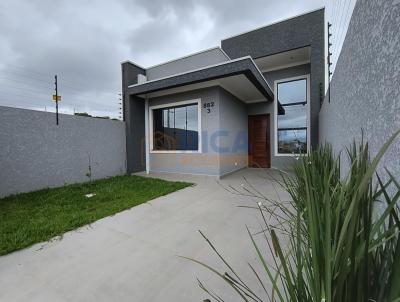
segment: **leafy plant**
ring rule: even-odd
[[[232,193],[248,195],[263,199],[256,207],[264,219],[265,227],[261,232],[265,239],[270,255],[273,259],[273,265],[268,264],[265,254],[256,242],[255,235],[248,232],[261,264],[261,274],[251,265],[250,270],[254,273],[269,301],[355,301],[400,301],[400,242],[399,237],[400,225],[398,200],[400,196],[400,185],[387,169],[387,180],[383,181],[375,171],[380,160],[390,145],[400,132],[399,130],[386,142],[373,160],[369,158],[368,143],[352,144],[346,151],[349,162],[349,171],[346,177],[341,179],[340,158],[333,155],[331,146],[327,144],[299,158],[292,175],[283,173],[279,184],[285,188],[292,198],[289,202],[271,200],[262,195],[250,183],[243,193],[233,188]],[[243,281],[203,233],[201,233],[211,247],[225,264],[230,272],[222,273],[198,261],[191,259],[212,271],[228,283],[244,301],[263,301],[250,286]],[[199,285],[216,301],[224,300],[209,290],[199,281]]]

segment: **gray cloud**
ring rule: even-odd
[[[0,4],[0,105],[5,105],[41,109],[54,107],[50,100],[53,92],[53,74],[58,73],[60,81],[60,92],[63,98],[60,106],[62,111],[71,113],[74,109],[100,115],[109,115],[114,117],[118,115],[118,93],[121,89],[120,74],[120,62],[129,59],[143,66],[148,66],[217,45],[224,37],[322,6],[323,0],[240,1],[216,0],[192,1],[179,0],[167,1],[163,0],[141,1],[122,0],[110,1],[54,1],[4,0]]]

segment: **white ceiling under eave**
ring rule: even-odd
[[[281,69],[310,63],[311,48],[308,46],[306,47],[300,48],[268,56],[258,58],[254,60],[258,67],[262,72],[266,72]]]

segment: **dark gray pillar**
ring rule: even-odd
[[[126,124],[126,141],[127,163],[127,172],[128,174],[145,170],[145,103],[144,99],[136,96],[130,96],[128,93],[128,86],[130,85],[137,84],[137,80],[138,74],[146,75],[146,70],[128,61],[121,64],[122,70],[122,87],[123,119]]]

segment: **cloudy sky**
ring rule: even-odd
[[[88,1],[62,0],[1,0],[0,5],[0,105],[52,111],[55,107],[52,101],[54,74],[59,76],[59,91],[62,96],[60,106],[61,112],[70,113],[76,111],[99,115],[118,116],[118,95],[121,89],[120,62],[128,59],[146,67],[197,51],[219,45],[221,39],[244,31],[324,6],[324,0],[256,0],[250,1],[214,0],[141,0]]]

